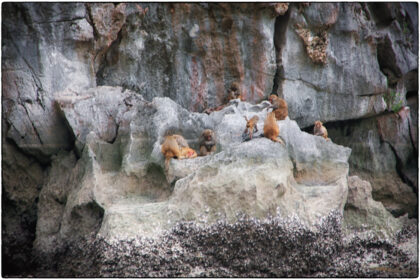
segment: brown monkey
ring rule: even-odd
[[[246,127],[243,133],[247,133],[249,136],[251,140],[254,132],[258,132],[257,123],[259,119],[259,117],[255,115],[249,121],[246,116],[244,117],[247,122]]]
[[[268,113],[266,118],[264,122],[264,129],[263,127],[264,135],[265,137],[273,141],[278,142],[284,145],[284,142],[280,139],[276,138],[279,136],[279,127],[276,120],[274,111]]]
[[[219,111],[226,107],[231,100],[239,98],[241,101],[245,101],[245,99],[242,95],[240,91],[239,83],[237,82],[233,82],[228,90],[227,89],[228,93],[224,101],[226,103],[213,108],[208,108],[204,110],[204,114],[205,113],[209,114],[215,111]]]
[[[281,98],[276,95],[272,94],[271,96],[270,94],[269,100],[272,105],[271,107],[275,113],[275,116],[277,120],[284,120],[288,115],[288,106],[285,100]]]
[[[200,137],[199,143],[200,147],[200,156],[205,156],[210,154],[216,151],[216,143],[215,138],[214,131],[210,129],[205,129]]]
[[[233,82],[231,85],[229,90],[228,91],[227,102],[229,102],[231,100],[239,98],[242,101],[244,101],[243,97],[240,91],[239,83],[237,82]]]
[[[314,135],[319,136],[321,136],[328,141],[331,139],[329,138],[328,137],[328,133],[326,128],[324,127],[322,122],[320,121],[315,121],[314,126]]]
[[[191,154],[191,152],[187,142],[181,135],[173,134],[174,135],[170,135],[166,136],[161,148],[161,151],[165,158],[165,167],[167,171],[169,167],[169,162],[170,158],[174,158],[181,159],[190,157],[194,157],[194,154]]]

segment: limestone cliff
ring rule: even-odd
[[[418,7],[415,3],[8,3],[2,4],[2,244],[4,276],[161,276],[250,276],[293,277],[316,276],[414,276],[417,259],[413,246],[418,200]],[[200,133],[208,127],[215,131],[218,144],[215,155],[186,160],[172,160],[165,171],[160,148],[165,131],[174,128],[185,137],[191,147],[197,150]],[[259,136],[270,104],[265,99],[273,93],[286,99],[290,117],[278,123],[284,146]],[[243,142],[244,117],[260,116],[254,140]],[[311,134],[315,120],[321,120],[329,131],[330,142]],[[237,82],[243,98],[226,103],[227,92],[233,82]],[[356,249],[375,256],[356,263]],[[115,262],[126,252],[134,261]],[[224,108],[207,115],[204,111],[224,104]],[[376,244],[381,250],[372,252],[367,244]],[[406,257],[406,265],[402,267],[397,260]],[[265,252],[277,248],[272,258]],[[139,269],[131,267],[137,262],[143,266]]]

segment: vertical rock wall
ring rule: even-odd
[[[100,85],[121,86],[148,100],[158,97],[168,97],[189,111],[198,112],[225,103],[226,90],[235,80],[249,103],[258,103],[274,91],[289,103],[289,117],[309,132],[315,119],[323,121],[329,130],[332,141],[352,148],[349,173],[358,175],[372,184],[372,195],[397,217],[408,213],[415,216],[418,192],[418,121],[418,5],[414,3],[296,3],[289,4],[216,3],[3,3],[2,8],[2,132],[3,254],[3,267],[10,267],[9,274],[17,273],[27,266],[35,235],[38,212],[48,213],[49,209],[39,201],[53,201],[56,208],[57,223],[43,228],[47,236],[59,227],[61,216],[73,214],[63,212],[63,193],[56,193],[57,185],[65,185],[72,180],[64,170],[84,164],[79,161],[84,146],[77,139],[93,130],[104,140],[95,146],[102,156],[99,160],[110,171],[129,166],[128,174],[147,169],[148,162],[144,161],[138,166],[128,157],[120,159],[121,151],[114,149],[113,143],[118,140],[119,129],[135,129],[139,119],[132,125],[129,118],[121,119],[104,104],[87,108],[97,115],[99,122],[85,130],[69,129],[83,127],[83,117],[80,124],[68,123],[55,100],[71,104],[90,88]],[[73,216],[90,215],[92,223],[85,225],[88,231],[95,230],[103,215],[101,206],[86,204]],[[131,141],[138,144],[150,140],[144,131],[139,131]],[[147,190],[158,181],[162,189],[168,185],[152,175]],[[120,100],[128,109],[136,100]],[[67,185],[76,189],[81,186],[73,182]],[[65,233],[73,224],[59,229]],[[114,89],[108,92],[112,101]],[[142,154],[148,151],[132,151]]]
[[[206,108],[222,104],[226,98],[227,89],[231,83],[237,81],[246,99],[252,102],[259,102],[271,93],[275,68],[275,56],[273,43],[275,14],[274,9],[256,4],[228,4],[224,3],[174,4],[127,4],[125,8],[125,23],[120,32],[116,41],[100,65],[97,77],[100,85],[122,86],[139,92],[149,100],[156,96],[165,96],[177,101],[180,105],[193,111],[201,111]]]

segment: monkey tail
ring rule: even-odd
[[[282,138],[281,136],[277,136],[279,137],[274,140],[277,142],[278,142],[284,146],[285,146],[285,142]]]

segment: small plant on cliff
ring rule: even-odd
[[[408,34],[410,33],[410,29],[409,29],[407,21],[404,20],[403,23],[403,32],[404,34]]]
[[[391,90],[384,94],[384,99],[387,105],[387,109],[392,111],[395,113],[396,113],[402,108],[403,102],[402,97],[401,99],[401,94],[392,90]]]

